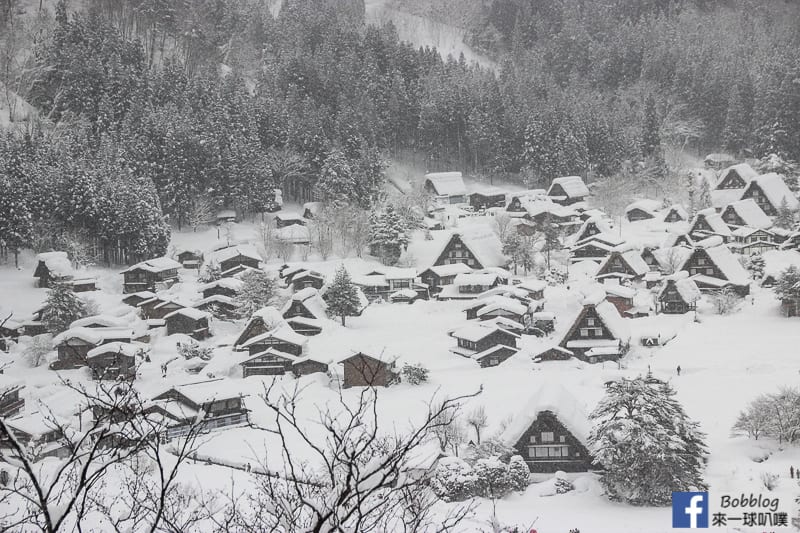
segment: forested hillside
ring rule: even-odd
[[[399,42],[393,28],[364,26],[364,0],[295,0],[285,2],[277,18],[272,17],[272,2],[228,0],[90,0],[74,6],[60,0],[53,12],[13,0],[1,3],[3,101],[21,97],[38,110],[38,120],[11,122],[0,146],[0,187],[7,191],[5,220],[0,221],[4,240],[13,247],[33,244],[36,248],[59,247],[51,240],[89,233],[107,257],[130,259],[164,252],[170,224],[181,227],[209,203],[255,214],[269,208],[276,187],[294,199],[333,201],[368,209],[380,200],[385,161],[415,154],[430,169],[458,168],[480,175],[503,175],[538,186],[559,175],[580,174],[592,181],[622,171],[644,183],[656,183],[674,171],[665,164],[670,150],[701,152],[719,149],[760,157],[772,153],[794,160],[800,158],[800,22],[796,5],[779,2],[610,2],[503,0],[492,2],[473,38],[501,60],[496,73]]]

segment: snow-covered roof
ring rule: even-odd
[[[394,363],[398,359],[397,355],[387,349],[376,346],[366,346],[357,350],[353,349],[349,350],[346,354],[337,358],[336,361],[339,365],[358,355],[362,355],[381,362],[389,364]]]
[[[544,290],[547,286],[547,282],[543,280],[535,279],[529,279],[523,281],[515,286],[516,287],[527,291],[534,292],[538,292]]]
[[[630,329],[627,320],[620,315],[616,307],[609,302],[605,300],[595,305],[595,309],[598,315],[613,336],[623,342],[627,342],[630,338]]]
[[[499,326],[486,325],[485,323],[474,323],[454,330],[450,332],[450,336],[458,339],[462,339],[471,342],[477,342],[486,337],[498,331],[517,337],[519,336]]]
[[[439,277],[443,277],[454,276],[458,274],[468,273],[472,271],[470,267],[463,263],[453,263],[453,264],[434,266],[429,267],[429,271],[430,270]]]
[[[265,333],[254,337],[245,342],[242,346],[247,347],[258,343],[267,339],[272,338],[292,344],[300,346],[304,346],[308,342],[308,337],[298,334],[287,325],[286,326],[284,321],[283,325],[279,326],[271,331]]]
[[[220,263],[231,259],[240,256],[262,261],[261,256],[255,246],[247,244],[242,244],[221,249],[209,254],[208,261]]]
[[[616,284],[604,284],[603,287],[605,291],[608,295],[631,299],[636,295],[636,290],[630,287]]]
[[[178,309],[164,316],[165,320],[178,315],[186,317],[196,321],[204,319],[208,319],[212,316],[208,312],[200,310],[195,308],[189,307]]]
[[[467,191],[463,181],[462,172],[438,172],[436,173],[430,173],[425,175],[425,180],[432,185],[437,195],[448,196],[458,196],[465,195]]]
[[[553,180],[550,187],[547,192],[548,196],[553,196],[552,191],[554,186],[560,185],[566,194],[568,198],[582,198],[589,195],[589,191],[583,180],[580,176],[568,176],[566,177],[560,177]]]
[[[788,187],[782,177],[776,173],[769,173],[757,177],[752,180],[749,186],[750,188],[755,184],[759,186],[770,203],[777,209],[785,199],[790,209],[795,210],[800,206],[800,202]]]
[[[459,286],[476,285],[481,285],[488,286],[496,282],[498,278],[496,274],[482,273],[477,273],[473,274],[469,273],[455,275],[453,285]]]
[[[235,278],[221,278],[202,285],[199,289],[201,292],[215,288],[223,288],[232,290],[236,291],[240,290],[244,283],[242,280]]]
[[[173,259],[166,257],[161,257],[152,259],[135,264],[122,272],[125,272],[140,270],[156,273],[173,269],[178,269],[182,267],[182,265]]]
[[[655,200],[647,199],[643,199],[634,202],[628,205],[625,209],[626,214],[636,209],[640,210],[653,215],[662,208],[662,203]]]
[[[133,332],[130,328],[108,327],[94,328],[79,327],[73,328],[61,333],[53,338],[53,344],[57,345],[69,340],[78,339],[91,344],[99,344],[107,339],[131,339],[133,336]]]
[[[291,299],[285,303],[281,310],[281,314],[286,313],[291,307],[293,301],[302,302],[305,307],[315,318],[320,319],[326,318],[326,313],[327,305],[316,288],[311,287],[307,287],[293,294]]]
[[[765,262],[764,275],[776,277],[780,275],[783,271],[792,266],[800,267],[800,252],[793,250],[770,250],[761,254]]]
[[[401,289],[390,294],[389,297],[391,299],[413,299],[418,296],[417,292],[408,288],[404,288],[406,289]]]
[[[38,254],[36,258],[38,261],[43,263],[51,274],[58,277],[67,277],[73,275],[73,268],[66,252],[60,251],[52,251]]]
[[[675,286],[682,299],[687,303],[691,304],[697,301],[701,298],[701,293],[694,280],[687,278],[683,279],[679,279],[675,281]]]
[[[277,239],[295,243],[305,243],[310,241],[310,231],[308,227],[303,225],[294,224],[292,225],[286,226],[277,230],[275,234]]]
[[[663,212],[663,217],[666,219],[669,215],[673,211],[677,213],[682,220],[688,220],[689,216],[685,208],[682,204],[674,204]]]
[[[384,273],[384,277],[388,280],[395,280],[414,279],[417,275],[417,270],[414,268],[407,268],[391,267],[386,269]]]
[[[471,355],[470,357],[475,360],[479,361],[486,358],[491,356],[500,351],[506,351],[511,350],[515,352],[519,352],[518,348],[500,344],[490,347],[480,352]]]
[[[734,284],[743,285],[749,283],[750,279],[749,274],[726,245],[721,245],[704,249],[714,263],[721,271],[728,281]]]
[[[235,305],[235,300],[231,297],[219,294],[215,294],[205,298],[204,298],[195,303],[194,306],[196,308],[211,304],[222,304],[231,306]]]
[[[164,392],[165,393],[171,390],[175,390],[195,404],[200,405],[206,404],[215,401],[233,398],[240,396],[236,392],[232,392],[231,388],[227,386],[228,380],[220,378],[178,385]]]
[[[514,446],[531,426],[542,411],[551,411],[565,427],[580,441],[585,444],[588,439],[591,429],[591,424],[585,407],[578,402],[577,398],[558,383],[549,382],[536,389],[534,393],[519,412],[515,413],[511,423],[501,435],[500,439],[507,445]]]
[[[522,330],[525,326],[521,323],[507,317],[499,316],[488,320],[484,320],[483,324],[500,327],[500,328],[508,330]]]
[[[496,233],[487,225],[480,225],[476,224],[452,230],[430,231],[430,240],[423,237],[422,232],[418,232],[410,243],[405,255],[415,263],[419,270],[423,270],[433,265],[442,254],[454,235],[458,235],[466,247],[477,259],[483,267],[492,267],[503,266],[508,262],[502,251],[503,245]]]
[[[110,327],[119,328],[127,326],[127,321],[122,318],[109,315],[95,315],[76,320],[71,323],[69,327],[72,328],[85,327],[96,323],[102,327]]]
[[[120,354],[129,357],[134,357],[141,347],[142,345],[116,341],[99,346],[91,350],[86,354],[89,359],[110,353]]]
[[[152,299],[156,297],[156,294],[150,291],[140,291],[138,292],[124,295],[122,299],[134,298],[138,298],[143,301]]]
[[[496,186],[488,185],[474,185],[471,194],[477,194],[485,196],[493,196],[506,195],[506,190]]]
[[[758,176],[758,174],[748,163],[740,163],[726,168],[720,172],[717,183],[721,184],[733,170],[747,183],[748,183]]]
[[[304,223],[308,221],[299,213],[286,212],[282,212],[275,215],[275,218],[282,221],[301,221]]]
[[[354,284],[363,286],[368,287],[380,287],[389,286],[388,282],[383,274],[373,274],[369,275],[354,276],[352,279]]]
[[[716,189],[711,191],[711,203],[714,208],[721,209],[733,202],[740,199],[745,190],[743,187],[738,189]]]
[[[753,198],[747,198],[749,199],[739,200],[730,204],[726,209],[731,209],[741,218],[745,225],[753,228],[766,229],[772,226],[772,220],[761,208]]]
[[[270,348],[247,357],[247,358],[239,364],[243,364],[252,361],[257,358],[265,356],[275,356],[292,361],[296,361],[297,356],[282,351],[274,348],[275,347],[270,347]]]
[[[711,229],[713,233],[724,236],[731,236],[731,231],[727,224],[723,220],[721,215],[713,208],[707,208],[697,213],[695,220],[695,224],[699,218],[703,218]],[[694,228],[694,223],[692,225]]]
[[[515,299],[509,298],[502,296],[495,296],[486,300],[484,306],[476,313],[479,317],[497,310],[504,310],[517,315],[522,315],[528,311],[528,306],[523,304]]]

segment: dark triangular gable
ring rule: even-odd
[[[583,228],[575,242],[579,242],[584,240],[590,237],[600,234],[601,230],[597,226],[596,222],[588,222]]]
[[[552,411],[544,410],[539,412],[529,428],[522,435],[513,446],[526,462],[531,472],[538,473],[550,473],[558,471],[579,472],[585,472],[592,468],[593,459],[585,444],[578,439],[558,418]],[[567,457],[549,457],[537,456],[536,449],[541,450],[548,445],[560,448],[564,446],[568,447]],[[552,442],[544,441],[542,433],[553,433]]]
[[[664,221],[669,223],[683,221],[684,219],[679,213],[677,209],[673,207],[669,211],[667,215],[665,216]]]
[[[723,274],[721,270],[714,262],[704,248],[696,248],[685,264],[682,270],[688,271],[690,275],[701,274],[720,279],[727,280],[727,277]],[[706,272],[710,267],[713,271],[710,275]],[[700,264],[701,259],[705,260],[704,264]]]
[[[754,180],[750,182],[742,196],[742,200],[751,198],[754,199],[761,209],[769,216],[776,216],[778,206],[774,206],[769,200],[758,182]]]
[[[438,266],[460,262],[466,264],[474,269],[482,269],[484,267],[467,244],[464,241],[460,234],[454,233],[439,256],[435,261],[433,266]],[[458,257],[450,257],[450,252],[458,251]],[[469,264],[470,258],[475,264]]]
[[[736,169],[731,169],[721,181],[717,184],[716,189],[739,189],[743,188],[747,186],[747,182],[740,176]]]
[[[573,249],[572,253],[573,257],[605,257],[609,255],[609,251],[605,249],[596,246],[592,244],[587,244],[577,248]]]
[[[305,305],[304,302],[297,300],[293,300],[288,310],[283,313],[283,317],[287,319],[299,316],[310,319],[316,319],[317,317],[312,314]]]
[[[706,220],[705,215],[699,214],[696,219],[690,231],[690,234],[699,231],[714,232],[710,225]]]
[[[746,225],[744,221],[735,210],[732,205],[726,207],[721,216],[723,220],[726,224],[740,226]]]
[[[595,276],[600,276],[613,273],[626,274],[636,277],[638,274],[632,269],[627,261],[621,253],[615,251],[608,256]]]
[[[688,305],[688,302],[685,301],[677,289],[676,282],[673,280],[668,280],[666,285],[659,295],[659,302],[671,301],[674,302],[676,301]]]
[[[659,264],[653,253],[653,249],[646,247],[642,251],[641,256],[642,258],[651,270],[658,270]]]
[[[598,314],[594,305],[586,305],[581,311],[564,337],[559,345],[564,349],[569,341],[587,339],[605,339],[610,340],[615,338]],[[581,336],[581,328],[599,328],[602,330],[601,335],[597,336],[591,331],[589,336]],[[590,319],[594,319],[594,325],[589,325],[588,322]]]
[[[246,325],[244,330],[239,336],[233,346],[240,346],[252,338],[265,333],[271,330],[266,325],[261,317],[252,317]]]

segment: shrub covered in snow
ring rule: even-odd
[[[725,315],[733,313],[737,310],[742,300],[742,299],[736,292],[729,288],[726,288],[715,292],[710,296],[716,313],[721,315]]]
[[[52,349],[52,338],[47,334],[34,336],[23,352],[23,355],[27,362],[33,367],[39,367],[44,361],[46,356]]]
[[[218,263],[214,261],[210,261],[205,264],[201,270],[198,278],[200,282],[205,283],[210,283],[218,280],[222,278],[222,274],[221,269]]]
[[[745,267],[750,273],[754,279],[759,280],[763,278],[765,267],[765,261],[763,257],[760,253],[756,253],[749,257],[746,262]]]
[[[518,455],[513,455],[510,460],[508,467],[512,486],[512,490],[520,491],[524,491],[527,487],[529,483],[530,471],[527,465],[522,457]]]
[[[205,360],[211,359],[213,350],[211,347],[201,346],[196,342],[190,339],[188,342],[177,342],[177,350],[180,356],[181,356],[187,360],[192,359],[196,357]]]
[[[513,484],[508,465],[503,463],[497,458],[485,458],[477,460],[473,469],[477,479],[477,495],[488,498],[501,498],[513,490]]]
[[[475,495],[478,481],[476,474],[470,465],[463,460],[455,457],[449,457],[440,459],[434,471],[430,482],[432,489],[437,496],[443,500],[450,502],[467,500]]]
[[[571,481],[567,478],[565,473],[561,471],[555,472],[555,480],[554,484],[555,488],[557,494],[563,494],[571,491],[575,488]]]
[[[401,370],[402,380],[412,385],[419,385],[428,381],[428,376],[429,372],[427,368],[420,364],[413,364],[405,363]]]

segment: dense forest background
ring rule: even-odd
[[[775,154],[788,161],[800,159],[800,10],[795,2],[735,0],[608,0],[497,0],[479,3],[469,18],[471,43],[497,58],[497,72],[400,42],[393,26],[366,26],[364,0],[286,0],[275,18],[275,2],[259,0],[85,0],[79,4],[0,0],[0,80],[7,117],[0,146],[0,189],[10,192],[0,200],[0,236],[8,246],[54,247],[60,235],[90,235],[110,258],[123,249],[125,261],[164,252],[171,226],[187,226],[200,206],[210,203],[256,214],[270,208],[275,187],[293,199],[335,202],[370,209],[383,200],[383,174],[388,159],[421,161],[427,170],[460,169],[479,176],[500,177],[539,187],[558,175],[579,174],[594,182],[625,174],[648,187],[680,172],[675,156],[721,150],[752,158]]]

